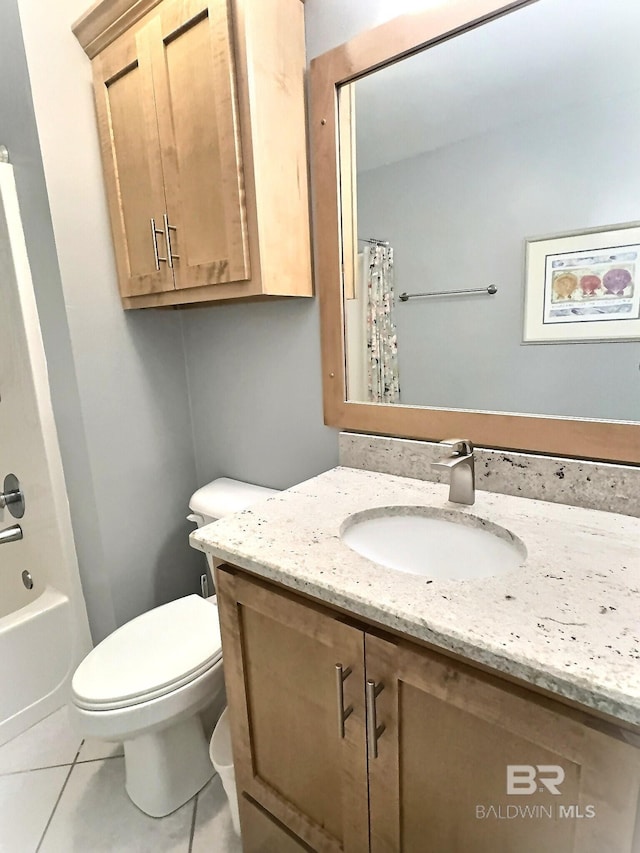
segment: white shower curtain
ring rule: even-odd
[[[366,285],[367,289],[367,299],[366,316],[367,321],[368,389],[368,398],[370,402],[400,403],[400,398],[396,329],[393,317],[394,303],[393,251],[390,247],[377,244],[369,248],[368,272]]]

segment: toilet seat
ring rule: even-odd
[[[216,604],[194,594],[155,608],[137,617],[119,628],[94,648],[77,669],[72,681],[73,702],[77,707],[93,711],[106,711],[130,707],[168,694],[197,679],[215,666],[222,658],[220,631]]]

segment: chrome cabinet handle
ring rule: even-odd
[[[151,218],[150,220],[154,255],[155,267],[158,272],[160,269],[160,262],[167,262],[167,258],[159,256],[157,238],[157,234],[163,234],[163,230],[156,227],[155,219]]]
[[[170,268],[173,268],[173,260],[181,257],[173,253],[172,248],[170,231],[177,231],[176,227],[169,224],[168,216],[165,212],[163,215],[165,239],[167,250],[167,261]]]
[[[387,727],[383,723],[378,727],[377,718],[376,699],[385,687],[382,682],[376,685],[375,681],[369,679],[366,683],[366,705],[368,722],[367,727],[367,737],[369,756],[372,758],[378,758],[378,740]]]
[[[5,544],[7,543],[21,540],[23,536],[22,528],[19,524],[15,524],[1,531],[0,532],[0,544]]]
[[[351,704],[346,710],[344,707],[344,682],[352,672],[351,666],[344,670],[342,664],[337,663],[335,666],[338,724],[339,737],[344,739],[345,733],[345,722],[354,710]]]

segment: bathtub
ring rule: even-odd
[[[0,740],[1,745],[66,702],[71,666],[75,659],[73,622],[69,598],[49,585],[31,602],[0,618]]]

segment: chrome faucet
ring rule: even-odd
[[[450,480],[449,501],[472,506],[475,500],[475,468],[472,442],[466,439],[448,439],[440,442],[441,446],[445,446],[451,450],[451,455],[439,461],[431,463],[431,467],[437,470],[450,470]]]
[[[3,544],[20,540],[23,538],[23,533],[20,525],[16,524],[0,531],[0,544]]]

